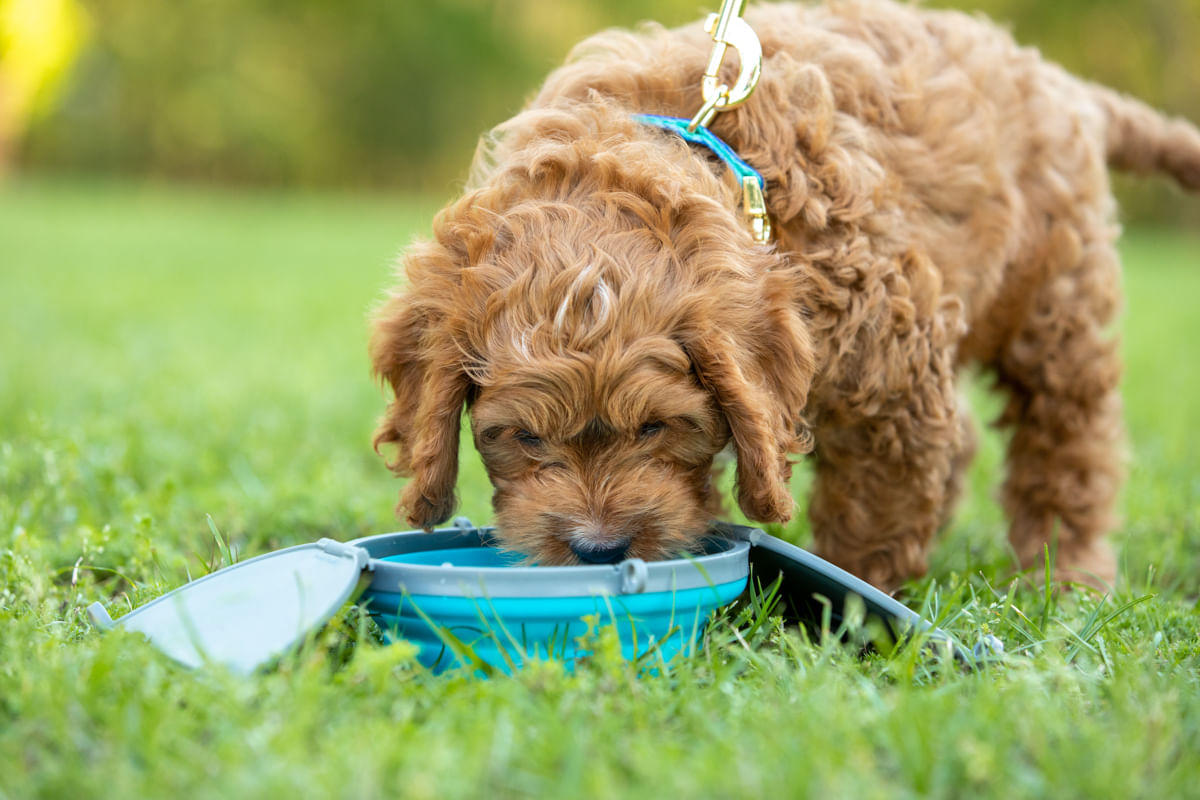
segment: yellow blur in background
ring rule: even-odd
[[[14,144],[33,116],[51,106],[54,96],[80,52],[88,29],[86,16],[75,0],[0,0],[0,170],[6,164]]]

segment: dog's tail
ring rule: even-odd
[[[1184,188],[1200,192],[1200,130],[1184,119],[1170,118],[1142,102],[1102,86],[1092,85],[1093,94],[1107,117],[1107,158],[1110,165],[1119,169],[1140,173],[1159,172],[1169,174]]]

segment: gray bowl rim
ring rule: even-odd
[[[379,592],[429,596],[481,598],[554,598],[623,595],[681,591],[713,587],[749,578],[749,542],[735,537],[738,526],[718,523],[711,528],[705,544],[720,549],[703,555],[651,562],[634,559],[607,565],[527,567],[462,567],[400,563],[381,560],[388,556],[422,551],[493,546],[492,527],[463,527],[384,533],[347,542],[369,552],[372,578],[366,593]]]

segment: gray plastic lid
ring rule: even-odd
[[[300,643],[308,634],[321,626],[365,587],[370,557],[365,549],[324,538],[318,542],[280,550],[227,567],[170,592],[113,622],[101,603],[94,603],[88,609],[94,623],[101,628],[121,627],[142,633],[160,650],[189,668],[211,663],[220,664],[237,674],[248,674]]]

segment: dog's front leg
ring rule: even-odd
[[[815,480],[809,511],[818,554],[885,590],[892,590],[906,579],[925,573],[928,544],[947,517],[975,443],[955,385],[952,343],[943,320],[930,320],[907,341],[898,340],[882,354],[893,376],[906,375],[905,386],[883,385],[880,391],[851,390],[840,397],[835,414],[822,414],[815,427]]]
[[[905,414],[871,418],[853,427],[817,432],[816,475],[809,511],[818,554],[888,592],[908,578],[925,574],[927,548],[943,519],[961,441],[960,426]]]

